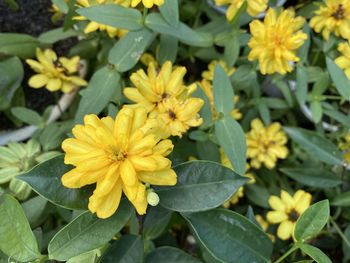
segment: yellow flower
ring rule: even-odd
[[[245,1],[246,0],[215,0],[216,5],[229,5],[229,6],[226,13],[227,20],[231,21],[236,15],[238,11],[242,5]],[[268,5],[268,0],[247,0],[247,11],[250,16],[254,17],[266,10],[266,9]]]
[[[272,224],[279,224],[277,231],[277,235],[280,239],[285,240],[289,239],[293,235],[295,224],[300,215],[310,206],[312,195],[302,190],[298,190],[292,197],[287,191],[281,190],[281,197],[275,196],[271,196],[268,201],[270,206],[274,211],[269,211],[267,214],[267,221]]]
[[[336,57],[335,63],[342,69],[343,69],[348,79],[350,79],[350,47],[349,43],[340,43],[338,47],[338,51],[341,52],[342,56],[339,56],[337,59]]]
[[[118,209],[122,191],[134,206],[139,214],[145,214],[147,207],[147,196],[149,192],[146,185],[175,185],[177,180],[175,172],[171,168],[171,161],[165,157],[172,152],[173,146],[172,141],[162,139],[162,135],[158,131],[158,123],[154,120],[147,120],[147,112],[142,108],[129,108],[123,107],[114,121],[110,116],[100,119],[95,115],[87,115],[84,119],[84,125],[76,125],[72,131],[75,138],[66,139],[62,144],[62,148],[65,152],[65,163],[76,167],[62,176],[62,184],[69,188],[80,188],[87,185],[96,183],[96,188],[89,200],[89,210],[101,218],[108,218]]]
[[[149,53],[144,53],[140,58],[141,63],[148,67],[152,62],[157,69],[158,67],[159,66],[157,61],[153,55]]]
[[[344,151],[343,152],[343,156],[344,160],[347,164],[350,164],[350,133],[347,133],[344,138],[343,140],[339,145],[340,150]]]
[[[310,26],[318,33],[322,32],[324,39],[328,40],[330,33],[332,33],[345,39],[350,39],[350,2],[347,0],[325,0],[324,3],[320,4],[320,8],[314,13],[316,14],[310,21]]]
[[[130,79],[136,88],[132,87],[124,88],[124,95],[130,100],[136,103],[134,106],[142,106],[149,112],[156,111],[160,104],[170,98],[175,98],[181,101],[187,98],[195,91],[196,87],[195,83],[189,86],[184,86],[183,79],[186,73],[186,67],[177,67],[173,69],[172,63],[168,61],[162,65],[160,70],[156,70],[155,64],[151,62],[148,67],[147,74],[141,69],[131,75]]]
[[[202,78],[209,81],[213,81],[214,77],[215,66],[218,65],[219,65],[222,67],[229,77],[235,72],[236,68],[234,67],[229,68],[226,62],[222,60],[214,60],[210,62],[208,66],[208,70],[203,72],[202,73]]]
[[[164,4],[164,0],[131,0],[131,5],[132,7],[136,7],[138,4],[142,2],[143,6],[147,8],[151,8],[154,6],[152,5],[160,6]],[[170,1],[172,0],[167,0]]]
[[[250,163],[252,167],[259,169],[263,163],[268,169],[274,168],[277,162],[277,159],[285,159],[288,154],[288,149],[285,145],[287,142],[287,137],[283,130],[282,131],[280,123],[275,122],[266,127],[263,124],[260,119],[254,119],[251,124],[251,130],[246,134],[247,146],[247,157],[250,158]]]
[[[256,220],[264,231],[265,232],[267,232],[269,225],[269,223],[260,215],[256,215],[255,218]],[[275,242],[275,236],[269,233],[267,233],[268,237],[270,238],[272,242]]]
[[[216,119],[217,115],[217,112],[215,111],[214,100],[213,92],[213,88],[211,83],[205,79],[203,79],[200,84],[200,86],[204,92],[208,99],[213,117],[213,119]],[[231,112],[231,116],[236,120],[238,120],[242,118],[242,114],[239,109],[235,106],[235,109]],[[239,96],[237,95],[236,94],[233,98],[234,103],[236,106],[239,100]]]
[[[58,58],[56,54],[53,50],[49,49],[43,51],[38,48],[36,50],[36,54],[38,61],[30,59],[27,59],[26,62],[34,71],[38,73],[30,78],[28,83],[30,87],[35,88],[40,88],[45,87],[50,91],[56,91],[60,90],[65,93],[69,93],[70,92],[77,87],[87,85],[87,82],[81,78],[77,76],[80,64],[80,60],[79,56],[75,56],[71,58],[61,57]]]
[[[150,114],[150,118],[158,118],[164,123],[164,127],[167,133],[173,136],[177,136],[181,137],[186,131],[192,127],[197,127],[201,125],[203,120],[198,113],[205,102],[201,99],[197,98],[189,98],[184,101],[180,101],[175,98],[171,98],[166,100],[159,104],[158,112]]]
[[[97,31],[97,30],[102,31],[106,31],[106,32],[110,38],[119,37],[119,38],[125,35],[128,31],[123,29],[119,29],[114,27],[102,24],[92,21],[90,21],[86,26],[83,33],[88,34]],[[80,0],[75,1],[77,2],[78,7],[84,8],[96,5],[105,4],[118,4],[125,7],[129,7],[130,3],[130,0]],[[87,18],[83,16],[76,16],[72,19],[82,21],[87,20]]]
[[[276,73],[285,74],[292,71],[292,62],[298,62],[299,60],[295,53],[296,50],[303,45],[304,41],[307,39],[307,35],[300,30],[304,23],[304,18],[300,17],[295,17],[294,11],[290,10],[284,10],[279,16],[274,9],[270,8],[267,13],[263,21],[255,20],[250,23],[250,29],[252,36],[248,44],[251,50],[247,58],[251,61],[258,60],[259,62],[260,70],[262,74],[271,74]]]

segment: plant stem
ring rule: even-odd
[[[350,242],[349,240],[344,234],[341,230],[338,225],[333,218],[334,217],[330,217],[330,221],[338,233],[349,248],[350,248]]]
[[[298,249],[298,247],[295,243],[289,250],[273,263],[279,263],[281,262],[286,258],[297,249]]]

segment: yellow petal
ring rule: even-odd
[[[120,166],[120,175],[124,184],[128,186],[134,186],[137,182],[138,180],[136,172],[134,167],[131,162],[127,159],[123,161]]]
[[[177,176],[174,170],[170,169],[165,169],[167,170],[163,170],[152,172],[139,172],[138,175],[139,179],[144,182],[147,183],[154,185],[175,185],[177,181]]]
[[[275,224],[279,223],[288,219],[288,215],[286,213],[279,211],[269,211],[266,216],[267,219],[269,223]]]
[[[276,196],[271,196],[268,201],[269,204],[271,208],[277,211],[285,211],[286,209],[285,205],[284,204],[280,198]]]
[[[292,222],[288,220],[287,221],[283,221],[279,226],[277,230],[277,235],[280,239],[285,240],[289,239],[292,235],[294,228],[295,223]]]
[[[40,88],[44,86],[48,83],[48,79],[49,80],[47,76],[43,74],[38,74],[36,75],[35,75],[30,78],[28,83],[30,87],[36,88]]]

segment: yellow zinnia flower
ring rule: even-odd
[[[75,56],[71,58],[61,57],[58,58],[56,54],[53,50],[49,49],[43,51],[37,47],[36,54],[38,61],[30,59],[27,59],[26,62],[34,71],[38,73],[30,78],[28,83],[30,87],[35,88],[41,88],[45,86],[49,91],[56,91],[60,90],[65,93],[71,92],[75,88],[79,86],[84,86],[88,83],[83,79],[77,76],[78,71],[80,66],[80,60],[79,56]]]
[[[251,61],[258,60],[259,62],[260,70],[262,74],[271,74],[276,73],[285,74],[293,70],[292,63],[301,60],[296,56],[295,51],[302,46],[307,37],[307,35],[300,30],[303,26],[304,22],[304,18],[300,17],[295,17],[294,11],[290,10],[284,10],[279,16],[274,9],[270,8],[267,13],[263,21],[255,20],[250,23],[250,29],[252,36],[248,44],[251,50],[247,58]]]
[[[173,69],[172,63],[168,61],[162,65],[161,70],[157,70],[155,64],[151,62],[148,67],[147,74],[141,69],[131,75],[130,79],[136,88],[132,87],[124,88],[124,95],[130,100],[136,103],[133,107],[143,106],[149,112],[156,111],[160,104],[170,98],[175,98],[181,101],[187,98],[195,91],[196,87],[195,83],[189,86],[184,86],[183,79],[186,73],[186,67],[177,67]]]
[[[332,33],[345,39],[350,39],[350,1],[346,0],[326,0],[321,5],[319,9],[314,13],[316,14],[310,21],[310,26],[318,33],[322,32],[324,39],[328,40],[330,33]]]
[[[339,56],[337,59],[336,57],[335,63],[342,69],[343,69],[348,79],[350,79],[350,47],[349,43],[340,43],[338,47],[338,51],[341,52],[342,56]]]
[[[142,108],[129,108],[123,107],[114,121],[110,116],[100,119],[95,115],[87,115],[84,119],[84,125],[76,125],[72,131],[75,138],[66,139],[62,144],[62,148],[65,152],[65,163],[76,167],[62,176],[62,184],[69,188],[80,188],[86,185],[96,183],[96,188],[89,200],[89,210],[101,218],[110,217],[117,209],[123,192],[134,206],[139,214],[145,214],[147,207],[147,185],[175,185],[177,181],[175,172],[171,168],[171,161],[165,157],[172,152],[173,146],[171,140],[164,140],[158,130],[158,123],[154,120],[147,120],[147,112]]]
[[[273,224],[279,224],[277,231],[277,235],[280,239],[285,240],[289,239],[293,235],[294,231],[295,224],[297,220],[304,211],[310,206],[312,197],[310,194],[302,190],[298,190],[292,197],[287,191],[281,190],[281,197],[275,196],[271,196],[268,201],[270,206],[274,211],[269,211],[267,214],[267,221]]]
[[[247,157],[250,158],[250,163],[252,167],[259,169],[263,163],[268,169],[274,168],[277,162],[277,159],[285,159],[288,154],[288,148],[284,146],[287,142],[287,137],[285,133],[281,128],[280,123],[275,122],[266,127],[263,124],[260,119],[254,119],[251,124],[251,129],[246,136],[247,144]]]
[[[226,13],[227,20],[231,21],[236,15],[238,11],[242,5],[245,1],[246,0],[215,0],[216,5],[229,5],[229,6]],[[266,9],[268,5],[268,0],[247,0],[247,12],[250,16],[254,17],[266,10]]]
[[[119,37],[121,37],[125,35],[128,31],[123,29],[119,29],[114,27],[102,24],[92,21],[90,21],[86,26],[83,33],[88,34],[97,31],[97,30],[102,31],[106,31],[106,32],[110,38]],[[96,5],[103,4],[118,4],[125,7],[129,7],[130,3],[130,0],[77,0],[76,2],[78,6],[79,7],[84,8]],[[87,18],[83,16],[76,16],[72,19],[82,21],[87,20]]]
[[[138,4],[142,2],[143,6],[147,8],[151,8],[154,6],[152,5],[160,6],[164,4],[164,0],[131,0],[131,5],[132,7],[136,7]]]

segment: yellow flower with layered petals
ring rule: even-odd
[[[279,16],[274,9],[270,8],[267,13],[264,19],[264,23],[256,19],[249,24],[252,37],[247,45],[251,48],[248,58],[251,61],[258,60],[261,73],[264,74],[272,74],[274,73],[285,74],[293,70],[292,64],[300,60],[296,55],[296,50],[302,46],[307,37],[307,35],[300,30],[303,26],[304,22],[304,18],[300,17],[295,17],[294,11],[290,10],[284,10]]]
[[[181,101],[186,99],[195,91],[196,87],[195,83],[188,86],[184,86],[183,79],[186,73],[186,67],[179,67],[173,68],[172,62],[168,61],[162,65],[161,70],[157,70],[155,64],[151,62],[148,67],[147,73],[142,69],[139,70],[131,75],[130,79],[136,88],[130,87],[124,88],[124,95],[130,100],[135,103],[133,107],[143,106],[149,112],[156,111],[160,104],[170,98],[175,98]]]
[[[275,122],[266,127],[263,124],[260,119],[254,119],[251,124],[251,130],[246,134],[247,148],[247,156],[250,160],[251,167],[259,169],[263,163],[268,169],[274,168],[276,164],[278,159],[285,159],[288,154],[288,148],[285,146],[287,142],[287,137],[285,133],[281,128],[280,123]]]
[[[339,145],[340,150],[344,151],[343,152],[343,156],[344,160],[347,164],[350,164],[350,133],[347,133],[344,137],[342,141]]]
[[[215,3],[220,6],[225,5],[229,5],[226,14],[227,20],[231,21],[234,18],[241,7],[245,0],[215,0]],[[268,0],[246,0],[247,2],[247,12],[250,16],[254,17],[266,10],[266,9],[268,5]]]
[[[159,6],[163,5],[164,4],[164,0],[131,0],[131,6],[134,7],[135,7],[142,2],[143,6],[147,8],[152,8],[154,5]],[[170,1],[172,0],[167,0]]]
[[[350,40],[350,2],[347,0],[327,0],[321,4],[319,10],[315,11],[315,15],[310,21],[310,26],[318,33],[322,32],[322,36],[327,40],[329,39],[330,33],[334,33],[337,36],[346,39]]]
[[[349,43],[340,43],[338,46],[338,50],[342,55],[337,58],[336,57],[335,63],[342,69],[343,69],[348,79],[350,79],[350,47]]]
[[[88,34],[97,31],[105,31],[108,35],[111,38],[124,36],[128,31],[123,29],[119,29],[114,27],[98,23],[94,21],[90,21],[86,26],[83,33]],[[117,4],[125,7],[129,7],[130,5],[130,0],[77,0],[76,2],[78,6],[79,7],[84,8],[96,5],[105,4]],[[87,18],[83,16],[76,16],[72,18],[75,20],[83,21],[87,20]]]
[[[210,62],[208,66],[208,70],[202,72],[202,78],[209,81],[213,81],[214,77],[215,67],[216,65],[220,65],[227,74],[230,77],[236,70],[236,68],[234,67],[228,67],[227,63],[225,61],[221,60],[214,60]]]
[[[28,83],[30,87],[35,88],[40,88],[44,87],[50,91],[57,91],[59,90],[65,93],[69,93],[74,89],[78,87],[87,85],[86,81],[78,76],[77,76],[80,65],[80,60],[79,56],[75,56],[71,58],[61,57],[57,57],[56,53],[52,49],[47,49],[43,51],[37,47],[36,52],[37,61],[32,59],[27,59],[26,62],[34,71],[38,73],[30,78]]]
[[[267,221],[272,224],[279,224],[277,231],[277,235],[281,240],[286,240],[293,236],[295,224],[297,220],[304,211],[310,206],[312,197],[310,194],[302,190],[298,190],[292,197],[287,191],[282,190],[280,196],[271,196],[268,201],[270,206],[274,211],[269,211],[267,214]]]
[[[141,215],[146,213],[148,189],[146,185],[175,185],[177,180],[176,174],[171,168],[171,161],[165,157],[172,152],[173,146],[171,141],[163,138],[162,133],[158,131],[158,122],[154,120],[147,120],[147,111],[142,108],[129,108],[125,107],[119,111],[115,120],[110,117],[100,119],[95,115],[87,115],[84,119],[84,125],[76,125],[72,131],[75,138],[66,139],[61,145],[65,153],[65,163],[76,167],[62,176],[62,182],[65,187],[72,188],[79,188],[91,184],[96,184],[96,188],[89,200],[88,209],[101,218],[107,218],[114,214],[117,209],[123,192]]]

